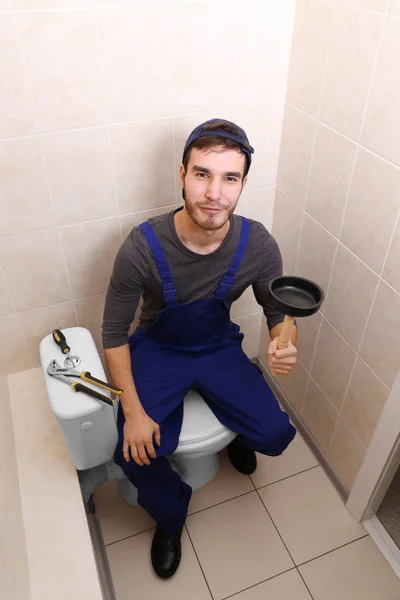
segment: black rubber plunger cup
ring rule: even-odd
[[[278,349],[282,349],[287,348],[289,341],[294,319],[297,317],[306,317],[312,315],[318,311],[324,299],[324,294],[322,289],[315,283],[307,279],[293,276],[283,276],[274,279],[269,283],[270,300],[274,307],[285,315],[284,323],[279,338],[278,345]]]

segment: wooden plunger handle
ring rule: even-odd
[[[283,324],[281,332],[279,337],[278,344],[278,350],[284,349],[288,347],[288,345],[290,338],[292,328],[295,317],[293,317],[286,315]]]

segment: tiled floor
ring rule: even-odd
[[[129,506],[118,493],[114,481],[102,486],[95,495],[96,510],[101,524],[118,600],[139,600],[143,598],[169,600],[222,600],[232,596],[237,600],[400,600],[400,582],[363,527],[352,520],[335,490],[301,437],[297,435],[294,442],[281,457],[271,458],[258,455],[258,469],[251,478],[235,472],[223,452],[221,469],[216,478],[193,495],[183,538],[183,558],[178,572],[169,580],[159,580],[152,570],[149,553],[155,523],[141,508]]]

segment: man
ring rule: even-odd
[[[229,318],[229,307],[251,284],[258,302],[263,307],[272,340],[269,349],[269,364],[274,373],[287,374],[295,364],[297,328],[293,327],[292,341],[286,350],[277,351],[277,342],[284,317],[268,303],[268,284],[271,279],[282,274],[281,256],[276,242],[262,224],[233,214],[241,193],[246,183],[253,152],[244,130],[229,121],[213,119],[196,128],[186,141],[180,172],[184,207],[154,218],[133,229],[118,252],[106,299],[103,328],[103,342],[108,369],[115,384],[123,389],[118,415],[119,440],[113,458],[138,490],[138,502],[157,522],[151,553],[153,568],[160,577],[169,578],[178,568],[181,555],[181,535],[192,490],[170,466],[167,457],[177,448],[183,415],[182,400],[189,388],[197,388],[222,424],[239,434],[228,448],[230,461],[242,473],[251,474],[256,468],[256,451],[273,456],[281,454],[293,439],[296,432],[286,413],[282,411],[261,372],[246,356],[241,347],[243,336]],[[128,341],[128,332],[141,295],[143,304],[139,326]]]

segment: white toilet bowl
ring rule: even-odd
[[[61,365],[65,358],[49,334],[40,344],[40,355],[50,403],[77,469],[83,471],[105,464],[109,478],[116,477],[120,491],[130,504],[137,504],[137,491],[117,465],[113,461],[113,454],[118,438],[116,423],[118,401],[113,408],[82,393],[74,393],[70,386],[54,379],[47,374],[47,366],[54,357]],[[237,435],[220,423],[198,392],[190,390],[184,398],[184,417],[178,446],[174,453],[167,457],[173,469],[195,490],[209,482],[219,471],[219,461],[218,452],[228,445]],[[95,378],[107,380],[97,349],[90,332],[82,327],[62,329],[73,354],[81,357],[81,364],[76,369],[90,371]]]

